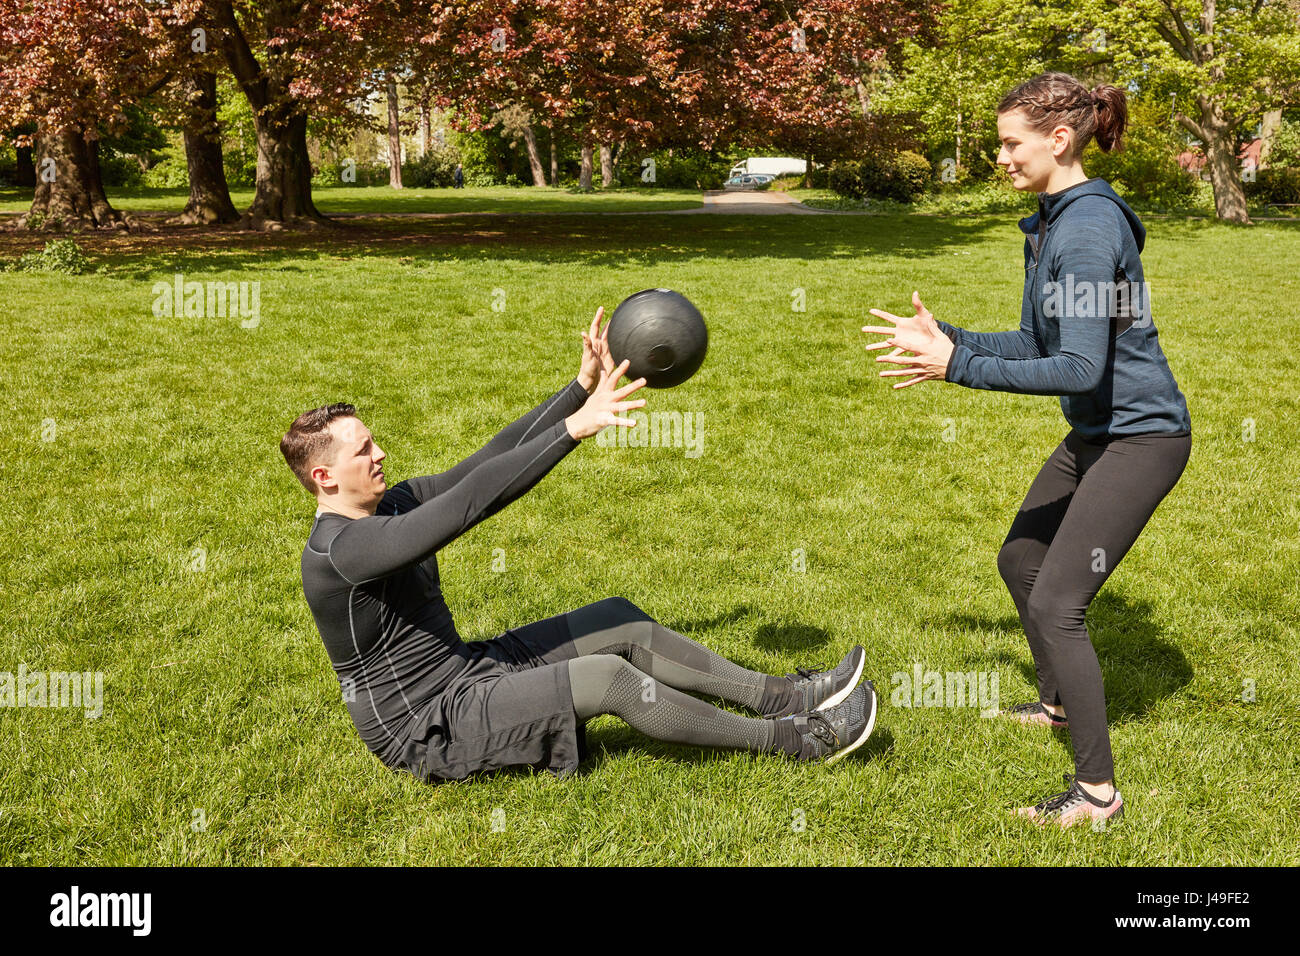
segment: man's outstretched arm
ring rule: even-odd
[[[529,490],[581,441],[610,425],[635,426],[636,422],[617,414],[644,406],[644,400],[625,401],[628,395],[646,384],[643,378],[616,389],[618,378],[626,371],[627,361],[610,374],[602,373],[599,385],[579,410],[521,444],[479,464],[458,483],[402,515],[374,515],[353,520],[330,542],[328,555],[336,570],[352,585],[386,576],[425,558]]]
[[[486,462],[507,452],[542,434],[580,409],[588,397],[588,392],[576,378],[568,385],[498,432],[488,443],[455,466],[438,474],[407,479],[405,483],[419,502],[426,502],[460,482]]]
[[[582,335],[584,346],[579,375],[564,388],[502,430],[482,448],[452,468],[435,475],[408,479],[405,483],[418,501],[425,502],[444,492],[471,473],[484,462],[516,447],[578,411],[595,389],[602,373],[613,373],[614,363],[608,349],[608,324],[602,325],[604,311],[603,307],[597,309],[589,329]]]
[[[484,460],[444,492],[401,515],[378,515],[355,519],[334,538],[329,547],[329,557],[335,568],[350,584],[359,584],[392,574],[402,568],[422,560],[532,488],[556,464],[579,444],[561,421],[537,433],[533,438],[493,457]]]

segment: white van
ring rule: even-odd
[[[729,176],[733,177],[760,174],[775,177],[791,175],[805,175],[807,167],[807,160],[786,157],[750,157],[733,166]]]

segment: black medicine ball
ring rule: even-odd
[[[636,293],[620,303],[609,321],[608,339],[611,355],[617,365],[627,358],[631,363],[626,374],[631,379],[646,378],[648,388],[665,388],[675,386],[687,380],[699,369],[707,353],[708,335],[706,326],[700,311],[681,293],[665,289],[651,289]]]

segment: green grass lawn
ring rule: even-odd
[[[692,208],[701,205],[700,191],[647,188],[604,189],[585,195],[557,188],[466,187],[460,190],[375,187],[341,186],[313,188],[313,198],[319,210],[326,215],[365,213],[533,212],[546,213],[573,211],[611,212],[652,211]],[[181,212],[187,203],[188,189],[135,187],[107,189],[113,207],[126,212]],[[31,205],[31,190],[0,186],[0,214],[25,212]],[[253,188],[231,189],[231,198],[237,210],[246,210],[253,200]]]
[[[1190,404],[1195,444],[1187,472],[1093,606],[1089,622],[1105,678],[1125,820],[1107,831],[1046,832],[1010,818],[1009,809],[1057,790],[1070,761],[1066,741],[964,708],[894,706],[894,675],[912,670],[996,672],[1004,705],[1034,694],[1030,656],[994,560],[1031,478],[1067,429],[1056,400],[929,384],[892,392],[862,347],[870,307],[904,310],[915,288],[938,317],[981,331],[1013,327],[1019,316],[1021,237],[1012,218],[881,216],[527,217],[348,226],[327,235],[235,237],[221,245],[82,239],[99,270],[87,275],[0,274],[4,390],[0,393],[1,671],[103,671],[103,716],[70,709],[0,708],[0,864],[1294,864],[1300,861],[1298,682],[1300,439],[1297,435],[1300,227],[1278,223],[1241,230],[1202,221],[1153,221],[1144,259],[1163,345]],[[523,772],[434,787],[384,769],[356,736],[301,592],[298,564],[314,507],[280,459],[276,442],[298,412],[329,401],[353,401],[387,452],[389,481],[449,467],[577,372],[580,332],[596,308],[655,285],[681,290],[700,306],[710,325],[709,361],[687,385],[649,395],[649,409],[699,414],[704,449],[580,447],[529,494],[440,553],[444,587],[463,636],[473,640],[616,593],[743,665],[776,673],[834,661],[860,641],[884,705],[875,733],[864,749],[835,767],[656,744],[609,716],[588,725],[593,757],[569,781]],[[255,329],[232,318],[154,317],[152,285],[179,272],[191,280],[259,281],[261,312]]]

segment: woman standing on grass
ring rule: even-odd
[[[935,320],[914,292],[912,318],[870,310],[895,326],[863,328],[890,337],[866,347],[895,349],[876,360],[909,367],[880,373],[884,376],[912,376],[895,389],[930,380],[1025,394],[1058,395],[1071,430],[1050,456],[1031,485],[998,556],[998,567],[1016,605],[1034,659],[1040,699],[1004,712],[1025,723],[1071,730],[1076,773],[1066,776],[1067,790],[1019,812],[1036,820],[1066,824],[1121,816],[1124,802],[1115,787],[1101,671],[1084,622],[1088,606],[1184,470],[1191,448],[1189,411],[1163,354],[1151,316],[1140,257],[1146,231],[1137,217],[1104,180],[1087,178],[1079,161],[1084,147],[1094,135],[1103,151],[1118,149],[1126,123],[1126,95],[1114,86],[1087,87],[1064,73],[1036,75],[1006,95],[998,106],[999,163],[1018,189],[1039,193],[1038,212],[1018,223],[1025,236],[1025,281],[1019,329],[978,334]]]

